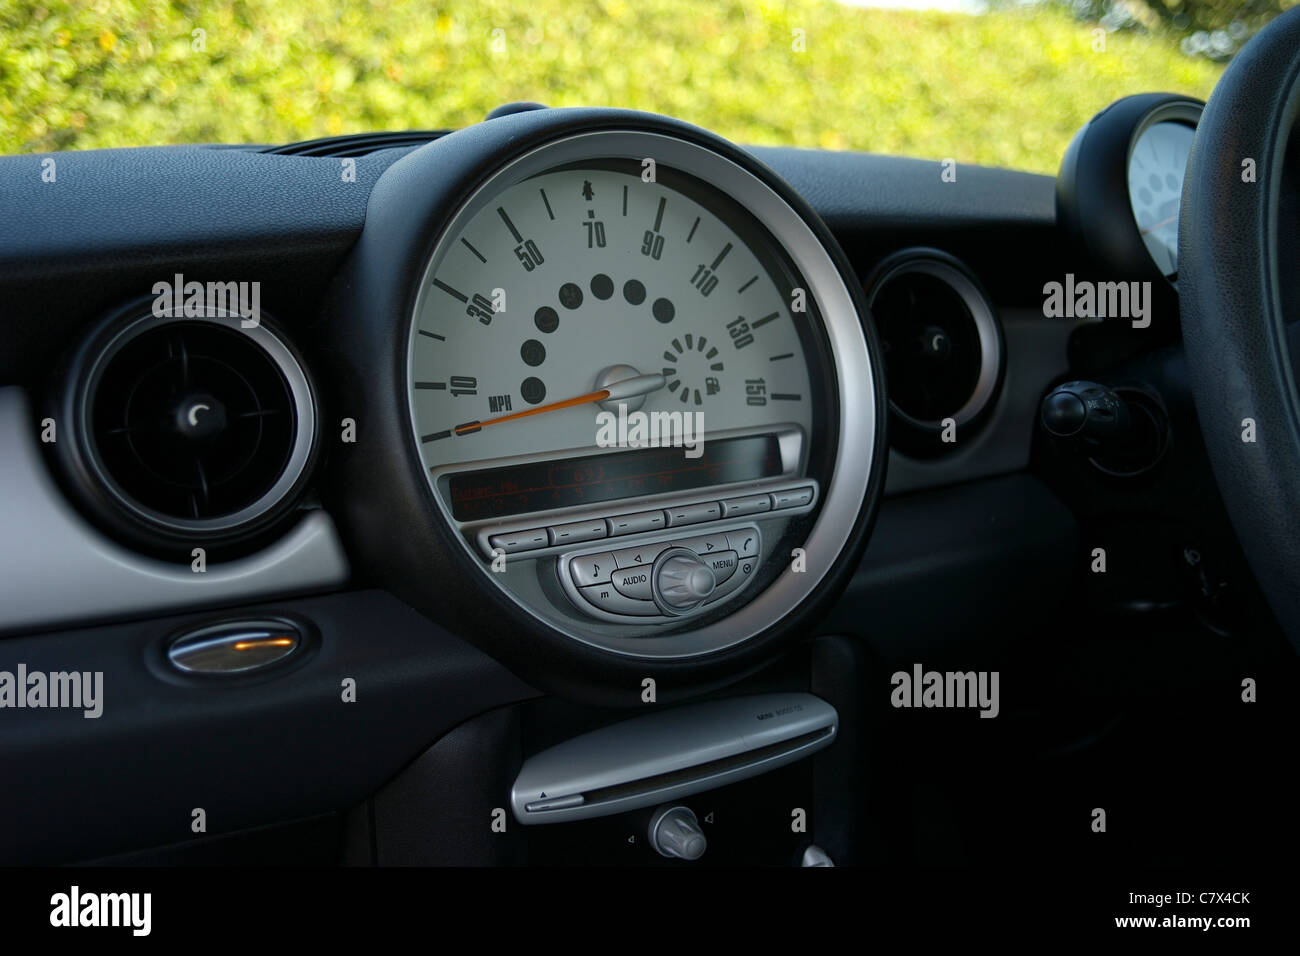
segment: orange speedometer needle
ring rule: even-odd
[[[453,430],[457,435],[474,432],[484,427],[516,420],[535,415],[607,400],[623,400],[649,393],[663,387],[666,380],[661,373],[636,376],[614,383],[605,388],[582,395],[482,421],[472,422],[457,426]]]
[[[1177,221],[1179,217],[1175,215],[1155,224],[1140,232],[1141,235],[1145,235],[1155,230],[1163,227]]]

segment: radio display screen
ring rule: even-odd
[[[461,522],[513,516],[522,513],[598,503],[645,495],[668,493],[776,476],[783,473],[779,442],[775,434],[721,439],[703,443],[700,457],[688,458],[681,447],[646,448],[560,460],[524,464],[452,474],[448,479],[453,516]]]

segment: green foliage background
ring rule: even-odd
[[[1165,90],[1207,97],[1223,66],[1180,54],[1173,33],[1124,31],[1105,35],[1105,51],[1095,50],[1095,27],[1054,6],[1001,9],[983,16],[854,8],[825,0],[536,0],[525,4],[486,0],[406,4],[372,0],[170,3],[147,0],[50,0],[37,4],[0,0],[0,153],[188,142],[281,142],[365,130],[456,127],[474,122],[500,102],[529,99],[553,105],[616,105],[671,114],[741,142],[855,149],[1009,166],[1054,173],[1070,136],[1097,110],[1125,93]],[[802,30],[806,50],[792,50],[795,30]],[[193,49],[195,29],[204,30],[203,50]]]

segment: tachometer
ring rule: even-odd
[[[1176,282],[1179,218],[1183,180],[1203,102],[1174,94],[1140,94],[1119,99],[1092,118],[1074,137],[1063,159],[1057,183],[1058,223],[1083,251],[1102,281],[1145,280],[1159,288],[1160,312],[1176,314],[1172,283]]]
[[[1174,277],[1178,270],[1178,230],[1183,181],[1195,134],[1195,126],[1184,122],[1168,120],[1153,123],[1141,131],[1134,141],[1128,164],[1128,192],[1133,215],[1146,248],[1165,277]]]

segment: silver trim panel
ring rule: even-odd
[[[838,714],[828,702],[807,693],[777,693],[710,701],[656,712],[580,735],[526,759],[511,790],[511,805],[516,820],[525,825],[561,822],[606,816],[661,803],[747,779],[806,757],[832,744],[838,731]]]
[[[561,586],[575,606],[584,613],[601,620],[625,624],[676,624],[687,618],[708,612],[737,595],[747,587],[761,563],[761,533],[756,525],[731,523],[716,528],[712,525],[683,527],[630,542],[616,551],[594,547],[562,554],[557,563],[557,571]],[[738,568],[717,584],[716,590],[696,607],[666,614],[657,606],[657,599],[640,600],[625,596],[613,580],[618,571],[657,566],[658,559],[665,551],[684,548],[703,558],[713,554],[734,554],[749,565],[748,572]],[[613,558],[613,568],[598,581],[588,579],[573,566],[584,559],[602,556]],[[587,596],[597,587],[615,592],[607,610],[597,606]],[[729,533],[736,536],[742,533],[753,542],[742,556],[740,549],[728,547]],[[625,561],[621,555],[626,552],[640,552],[637,556]],[[705,542],[721,537],[719,546],[711,548]],[[612,610],[617,605],[627,609],[619,611]]]
[[[344,584],[350,575],[348,563],[331,518],[323,511],[312,511],[270,547],[235,561],[209,564],[205,573],[194,573],[188,563],[170,563],[131,552],[97,531],[65,499],[43,460],[36,435],[39,425],[21,388],[0,388],[0,485],[0,527],[5,531],[0,546],[0,631],[8,632],[86,622],[100,623],[110,618],[248,601]]]

